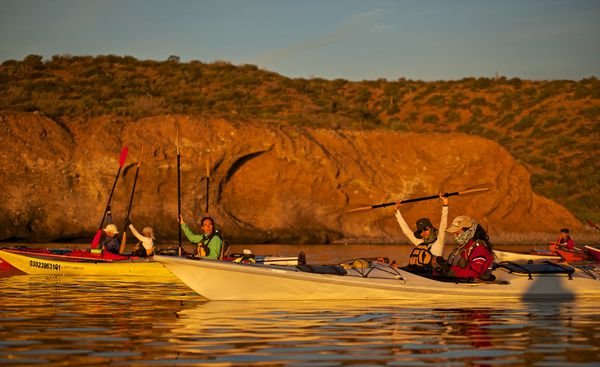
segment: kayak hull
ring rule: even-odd
[[[71,259],[67,256],[45,255],[42,253],[28,253],[26,251],[7,249],[0,249],[0,258],[15,268],[27,274],[38,275],[79,275],[102,276],[144,276],[155,277],[172,276],[169,270],[159,263],[154,261],[142,260],[125,260],[85,259]]]
[[[155,260],[163,264],[184,283],[197,293],[210,300],[319,300],[372,299],[391,300],[438,299],[442,294],[444,298],[458,298],[473,297],[481,299],[499,298],[537,299],[576,298],[600,298],[600,281],[594,278],[593,274],[577,272],[571,276],[564,274],[549,276],[544,275],[536,276],[531,279],[526,274],[518,275],[505,271],[496,271],[497,282],[453,282],[434,280],[400,269],[394,269],[385,264],[378,264],[368,270],[368,276],[364,277],[364,272],[351,269],[344,275],[314,273],[301,271],[296,267],[283,267],[252,264],[236,264],[204,259],[197,260],[163,256],[155,256]]]
[[[600,249],[590,246],[586,245],[585,248],[585,249],[589,256],[593,258],[596,261],[600,261]]]
[[[560,261],[563,259],[561,257],[553,253],[527,252],[518,252],[494,249],[494,254],[497,262],[512,261],[542,261],[546,260],[551,261]]]

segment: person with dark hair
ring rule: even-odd
[[[482,226],[469,216],[457,216],[445,232],[453,233],[459,246],[448,256],[448,261],[444,261],[437,257],[435,262],[443,268],[443,274],[451,277],[468,278],[476,278],[484,280],[493,279],[491,272],[494,259],[493,250],[486,232]]]
[[[569,250],[573,250],[575,246],[575,242],[571,239],[570,234],[570,232],[568,228],[562,228],[561,230],[560,228],[559,236],[556,242],[558,246]]]
[[[194,234],[189,227],[184,221],[182,216],[179,216],[179,220],[182,230],[189,241],[197,245],[197,248],[194,256],[212,259],[219,259],[221,256],[221,250],[223,246],[223,242],[219,235],[216,233],[213,219],[207,215],[200,220],[201,226],[202,234]]]
[[[429,218],[421,218],[417,220],[416,225],[417,229],[413,233],[404,219],[400,211],[401,203],[397,202],[395,215],[401,229],[404,234],[415,247],[412,251],[409,257],[409,265],[418,266],[430,271],[432,262],[435,257],[442,256],[445,238],[445,231],[447,226],[448,214],[448,196],[439,195],[442,203],[441,219],[440,221],[439,230],[433,226]]]

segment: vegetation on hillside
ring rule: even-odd
[[[600,223],[600,163],[598,157],[600,141],[600,82],[594,77],[581,80],[528,81],[517,78],[466,78],[461,80],[428,82],[401,79],[396,81],[379,80],[355,82],[339,79],[334,80],[290,78],[249,65],[235,66],[225,62],[205,63],[195,61],[180,63],[178,57],[171,57],[166,61],[143,61],[127,56],[55,56],[46,61],[40,55],[29,55],[21,61],[11,60],[3,62],[0,68],[0,110],[37,111],[58,121],[65,121],[110,114],[125,120],[135,120],[143,117],[171,113],[212,115],[239,121],[253,121],[335,129],[383,129],[420,132],[459,132],[481,136],[498,142],[530,170],[534,191],[566,206],[582,221],[589,219]]]

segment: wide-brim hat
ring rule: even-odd
[[[433,227],[432,223],[431,222],[428,218],[419,218],[416,223],[417,229],[414,233],[415,237],[419,239],[421,239],[421,233],[425,228],[429,227],[429,228]]]
[[[117,228],[115,224],[108,224],[104,229],[105,232],[112,234],[117,234],[119,233]]]

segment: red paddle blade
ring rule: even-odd
[[[93,239],[91,246],[92,249],[96,249],[98,247],[100,240],[102,232],[102,229],[98,229],[98,230]]]
[[[124,146],[121,152],[119,164],[121,168],[122,168],[125,162],[128,152],[128,147],[126,146]]]

